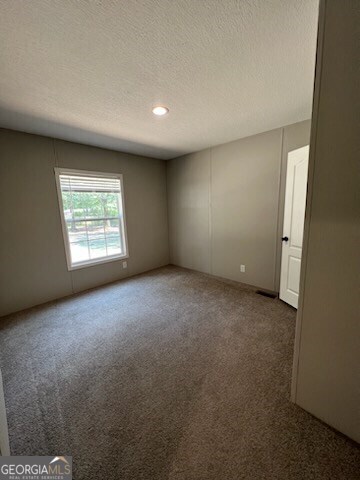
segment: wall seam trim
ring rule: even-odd
[[[169,163],[171,160],[167,161],[169,162],[164,162],[165,164],[165,186],[166,206],[166,210],[167,228],[168,250],[168,264],[172,264],[172,256],[170,240],[170,210],[169,205],[170,201],[169,188],[168,182],[169,184],[169,178],[168,174],[169,170]]]
[[[209,218],[208,220],[209,222],[209,270],[211,275],[213,272],[212,250],[212,195],[212,149],[210,146],[209,153],[209,188],[208,192],[209,212],[208,214]]]
[[[52,138],[53,148],[55,162],[55,166],[58,167],[59,167],[58,157],[56,147],[56,139],[54,138]]]

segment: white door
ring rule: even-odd
[[[285,201],[283,234],[282,241],[282,252],[280,286],[280,298],[294,307],[298,308],[298,302],[300,278],[300,270],[302,250],[304,224],[307,184],[308,168],[309,146],[306,146],[290,152],[288,155],[287,167]]]

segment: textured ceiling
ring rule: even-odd
[[[165,159],[310,118],[316,43],[318,0],[35,0],[0,0],[0,126]],[[170,112],[166,117],[155,118],[150,108],[157,103],[168,105]]]

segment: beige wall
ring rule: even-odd
[[[254,285],[265,289],[278,291],[279,279],[281,245],[280,241],[282,226],[287,152],[309,143],[310,129],[310,120],[215,147],[169,161],[167,165],[170,254],[171,262],[178,265]],[[246,273],[240,273],[240,264],[246,264]]]
[[[210,193],[210,149],[187,155],[167,162],[169,227],[170,257],[173,264],[207,273],[210,273],[210,237],[209,233],[210,223],[209,197]]]
[[[166,194],[166,166],[164,161],[141,157],[8,130],[0,130],[0,205],[1,211],[0,234],[0,316],[76,292],[167,264],[169,260]],[[72,271],[67,270],[54,173],[54,166],[97,171],[123,173],[129,249],[128,269],[123,269],[121,260]]]
[[[321,2],[314,102],[313,125],[311,136],[309,171],[309,192],[306,213],[300,299],[297,326],[293,389],[293,398],[297,404],[352,438],[360,442],[360,245],[360,204],[359,197],[360,175],[360,137],[359,50],[358,46],[360,18],[359,2],[355,0]]]

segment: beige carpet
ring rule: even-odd
[[[166,267],[121,282],[0,319],[1,363],[4,379],[12,455],[72,455],[76,479],[126,480],[131,479],[172,480],[307,479],[346,480],[359,479],[360,453],[355,444],[289,402],[295,316],[294,310],[278,300],[263,297],[241,286],[175,267]]]

